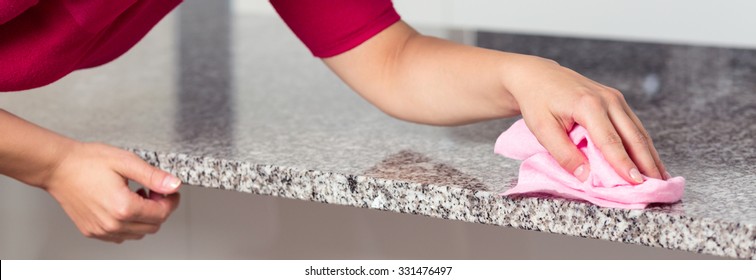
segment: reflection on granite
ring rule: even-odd
[[[233,85],[233,60],[231,49],[230,3],[226,1],[211,1],[189,0],[184,4],[191,5],[194,9],[184,9],[178,15],[179,27],[177,31],[179,62],[178,93],[176,97],[176,103],[179,107],[174,129],[179,142],[190,142],[210,136],[217,140],[212,146],[233,146],[233,128],[231,124],[235,116],[232,105],[234,97],[230,92]],[[207,18],[213,18],[212,23],[205,22]],[[184,128],[189,126],[197,128],[190,130]],[[204,59],[192,59],[200,56]]]
[[[432,184],[461,187],[473,190],[485,190],[486,188],[484,184],[475,178],[468,176],[449,165],[435,162],[430,158],[418,153],[404,150],[388,157],[373,167],[365,171],[363,175],[369,177],[389,179],[394,180],[409,181],[424,184]]]
[[[480,33],[478,42],[486,47],[505,48],[548,56],[623,91],[654,138],[656,146],[673,174],[687,177],[687,190],[681,203],[636,210],[601,208],[582,202],[543,197],[505,198],[497,194],[513,185],[520,162],[493,155],[493,145],[499,133],[515,120],[499,120],[452,128],[423,126],[391,119],[353,93],[308,52],[278,19],[244,15],[231,15],[231,23],[218,23],[213,19],[197,20],[205,24],[228,24],[230,40],[195,46],[203,48],[230,48],[228,63],[217,61],[222,51],[206,53],[198,50],[177,55],[187,40],[203,39],[178,32],[186,22],[168,18],[139,45],[118,61],[96,69],[81,71],[47,87],[27,92],[0,95],[0,107],[31,121],[78,139],[104,142],[130,149],[156,166],[177,174],[185,182],[207,187],[504,226],[740,258],[756,258],[756,154],[754,142],[756,111],[756,51],[646,44]],[[217,85],[227,101],[216,103],[184,95],[200,86],[205,97]],[[189,1],[180,9],[189,9],[197,2]]]

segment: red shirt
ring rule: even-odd
[[[12,91],[28,89],[47,85],[78,69],[93,67],[112,61],[134,46],[152,27],[182,1],[178,0],[0,0],[0,91]],[[390,0],[271,0],[272,5],[287,24],[316,57],[330,57],[354,48],[400,19]]]

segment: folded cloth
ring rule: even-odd
[[[538,141],[528,128],[523,120],[519,120],[499,136],[494,147],[495,153],[514,159],[523,160],[520,168],[518,182],[516,186],[506,191],[501,195],[508,195],[532,193],[539,193],[574,199],[584,200],[603,207],[638,209],[644,208],[650,203],[671,203],[679,201],[682,197],[685,181],[684,177],[676,177],[665,180],[656,179],[644,176],[644,183],[634,185],[624,179],[618,174],[614,170],[591,140],[586,129],[576,124],[570,132],[569,136],[579,149],[587,157],[590,167],[590,173],[586,181],[582,182],[573,175],[562,168],[558,163]]]
[[[74,70],[98,66],[119,57],[134,45],[158,22],[182,0],[54,0],[0,0],[0,91],[12,91],[23,90],[46,85],[61,78]]]

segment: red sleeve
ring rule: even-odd
[[[331,57],[352,49],[399,20],[401,18],[394,9],[391,0],[269,0],[281,17],[296,35],[310,50],[316,57]]]
[[[22,13],[29,8],[37,4],[39,0],[0,0],[0,24],[3,24],[14,18]]]
[[[22,6],[11,6],[7,9],[0,9],[0,16],[14,15],[13,18],[0,25],[0,91],[18,91],[43,86],[53,82],[78,69],[97,66],[110,61],[123,54],[133,46],[158,22],[182,0],[48,0],[40,1],[22,0],[16,3],[28,3]],[[7,0],[0,0],[1,5]],[[27,7],[34,3],[38,4]]]

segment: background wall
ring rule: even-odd
[[[663,42],[722,46],[756,48],[756,17],[752,16],[756,8],[756,1],[742,0],[724,0],[720,1],[700,0],[621,0],[617,1],[595,0],[546,1],[538,0],[394,0],[395,6],[404,19],[411,23],[423,25],[434,25],[446,27],[466,28],[523,33],[656,42]],[[274,14],[275,12],[266,0],[234,0],[234,6],[237,11],[247,13]]]

